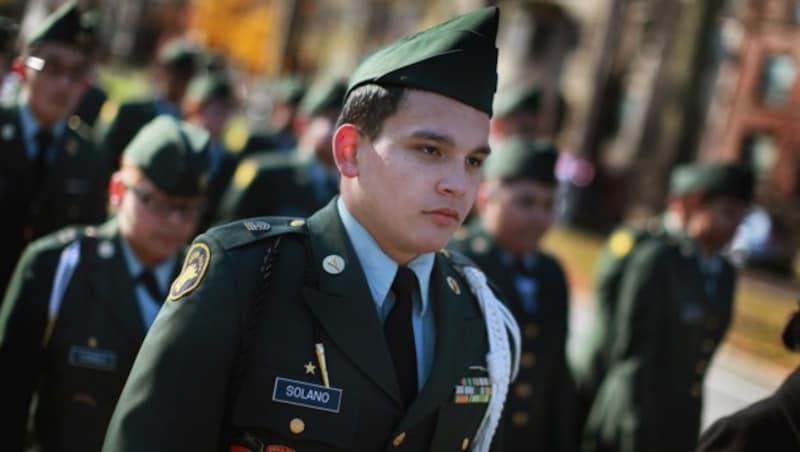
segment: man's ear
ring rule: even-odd
[[[480,214],[485,207],[487,202],[490,195],[489,191],[491,190],[486,180],[483,180],[479,185],[476,196],[475,201],[475,208]]]
[[[333,156],[337,167],[342,177],[350,177],[358,177],[357,155],[360,142],[363,138],[355,125],[349,124],[343,124],[335,132],[333,138]]]
[[[26,80],[26,68],[24,58],[23,56],[18,56],[12,61],[11,71],[17,75],[21,80]]]
[[[109,184],[109,201],[110,205],[114,208],[118,208],[121,203],[123,195],[126,189],[125,185],[122,179],[122,172],[117,170],[111,177]]]

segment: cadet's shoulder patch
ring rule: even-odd
[[[237,221],[212,228],[207,233],[220,243],[223,249],[227,250],[258,241],[271,237],[289,233],[306,233],[307,229],[304,220],[292,217],[255,217]]]
[[[211,255],[209,247],[203,243],[195,243],[190,248],[187,253],[181,272],[171,285],[168,297],[169,301],[176,301],[194,290],[202,280],[208,268]]]
[[[608,242],[608,248],[613,255],[620,258],[629,254],[633,248],[636,240],[634,234],[630,231],[626,229],[620,229],[613,233]]]

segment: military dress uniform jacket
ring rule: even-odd
[[[723,338],[731,319],[736,270],[723,258],[713,293],[707,293],[705,280],[700,270],[699,258],[694,249],[685,239],[667,234],[647,241],[635,249],[622,280],[616,315],[608,371],[591,408],[584,434],[584,451],[689,451],[695,448],[700,426],[703,379],[713,353]]]
[[[54,159],[49,162],[44,176],[38,175],[35,160],[28,157],[18,105],[0,108],[0,142],[3,150],[0,154],[0,203],[4,208],[4,219],[0,224],[0,237],[3,237],[2,252],[0,259],[0,290],[4,289],[26,244],[35,239],[72,224],[95,224],[106,220],[106,197],[109,174],[106,162],[101,154],[88,139],[84,137],[74,123],[68,123],[61,137],[56,140],[51,148]]]
[[[448,253],[436,253],[429,290],[436,327],[435,358],[429,378],[405,413],[391,358],[366,278],[337,212],[335,200],[306,221],[264,217],[224,225],[199,236],[189,250],[184,269],[174,283],[167,301],[147,336],[111,422],[103,451],[229,451],[226,430],[239,437],[245,432],[271,450],[322,451],[454,451],[467,450],[486,411],[488,397],[468,403],[455,403],[456,386],[478,387],[485,381],[487,344],[484,321],[475,299]],[[314,344],[323,343],[331,389],[326,392]],[[253,310],[259,279],[266,273],[269,279],[262,308]],[[241,338],[249,344],[242,378],[235,378]],[[274,249],[274,260],[265,259],[267,249]],[[265,260],[269,271],[259,271]]]
[[[217,224],[258,216],[286,216],[307,217],[327,204],[332,197],[338,194],[338,187],[321,185],[311,177],[312,165],[320,165],[314,158],[269,154],[243,159],[234,175],[233,179],[220,203],[218,219]]]
[[[447,247],[462,252],[482,269],[503,295],[503,299],[519,323],[522,334],[522,351],[520,373],[510,389],[504,412],[503,450],[512,451],[524,450],[557,452],[577,450],[575,415],[576,391],[566,360],[566,343],[568,332],[568,285],[563,269],[555,258],[543,252],[538,253],[532,277],[537,283],[535,299],[538,308],[532,312],[526,311],[514,281],[515,270],[503,260],[503,250],[483,229],[477,219],[461,232],[462,237],[456,239]]]
[[[648,239],[662,233],[654,221],[649,228],[627,225],[617,228],[610,236],[606,243],[596,266],[595,280],[596,309],[587,338],[581,343],[571,361],[578,390],[578,422],[582,429],[592,402],[601,383],[606,374],[615,330],[612,324],[615,318],[621,281],[635,248]]]
[[[114,219],[97,228],[68,228],[33,242],[25,252],[10,284],[0,318],[0,405],[0,435],[3,439],[3,451],[22,451],[32,394],[38,393],[35,415],[35,436],[44,451],[100,451],[108,422],[146,331],[121,245],[118,227]],[[54,288],[54,278],[63,250],[78,245],[80,252],[77,265],[64,291],[56,316],[51,318],[50,298]]]
[[[800,450],[800,367],[789,376],[773,395],[751,405],[731,415],[718,420],[702,434],[697,452],[753,452],[767,450],[774,452],[787,452]]]

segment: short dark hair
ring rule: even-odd
[[[352,90],[347,97],[344,105],[337,121],[337,128],[344,124],[354,124],[365,135],[372,140],[380,134],[385,120],[396,112],[405,94],[405,87],[391,85],[385,86],[369,83],[360,86]]]

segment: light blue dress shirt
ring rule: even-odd
[[[149,329],[156,317],[164,300],[155,300],[141,283],[135,283],[134,289],[141,315],[145,325],[146,329]],[[165,294],[170,282],[174,268],[176,258],[174,255],[152,268],[155,278],[160,290]],[[119,238],[129,273],[133,279],[137,278],[144,268],[127,242],[124,238]]]
[[[19,111],[23,137],[27,156],[29,160],[35,160],[40,150],[37,149],[36,136],[40,128],[38,122],[26,104],[19,104]],[[52,150],[54,145],[58,142],[64,131],[65,127],[65,121],[58,121],[53,128],[53,142],[49,149],[45,150],[47,161],[53,161],[55,156]]]
[[[385,321],[395,303],[395,298],[390,289],[399,266],[396,262],[384,253],[371,235],[347,209],[341,197],[337,201],[338,212],[366,277],[381,324]],[[427,253],[416,257],[406,265],[417,277],[421,291],[413,297],[412,324],[415,342],[418,378],[418,389],[422,389],[429,376],[433,363],[435,344],[435,323],[433,309],[430,308],[429,289],[430,277],[436,253]]]

